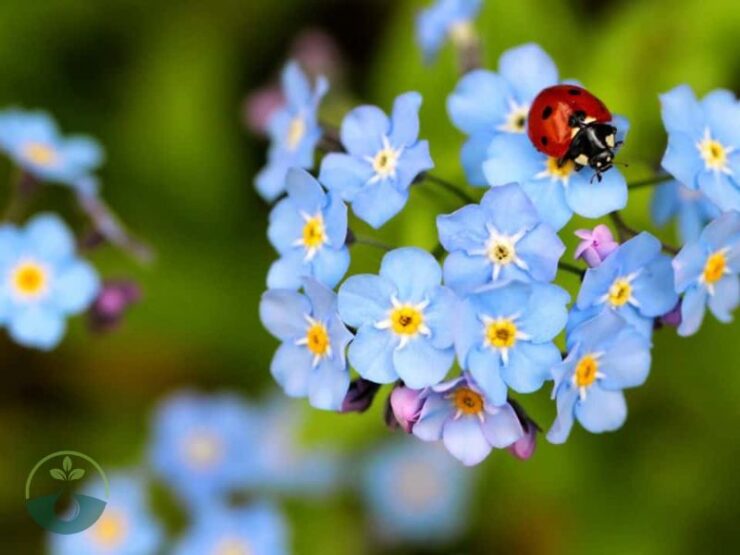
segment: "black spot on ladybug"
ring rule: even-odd
[[[542,144],[546,146],[548,144],[548,140],[547,137],[543,136],[542,136],[540,140]]]
[[[551,106],[546,106],[543,111],[542,115],[542,119],[545,120],[549,118],[553,111],[553,110]]]
[[[577,96],[581,94],[581,91],[578,89],[572,88],[568,90],[568,92],[570,95]]]

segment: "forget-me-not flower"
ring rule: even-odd
[[[699,190],[723,211],[740,209],[740,104],[732,92],[725,90],[715,90],[698,102],[689,85],[681,85],[661,96],[662,116],[668,135],[668,145],[661,165],[678,180],[692,190]]]
[[[546,437],[549,441],[557,444],[565,442],[571,430],[574,418],[587,430],[594,434],[619,429],[626,419],[627,411],[623,389],[641,385],[647,379],[651,361],[649,340],[632,326],[627,324],[619,315],[611,311],[603,311],[597,316],[577,326],[569,333],[567,338],[568,354],[565,360],[552,369],[555,384],[552,393],[557,405],[557,416]]]
[[[681,323],[678,329],[678,334],[686,336],[695,333],[701,325],[707,305],[717,319],[725,323],[732,320],[732,312],[737,308],[740,296],[740,213],[731,210],[709,224],[702,232],[697,240],[685,245],[673,261],[676,291],[683,294],[681,306]]]
[[[103,150],[97,142],[90,138],[83,136],[62,137],[52,117],[45,113],[10,109],[0,113],[0,149],[9,155],[18,166],[39,180],[54,182],[76,187],[78,182],[96,170],[103,161]]]
[[[287,290],[277,289],[268,291],[263,295],[260,305],[260,319],[269,332],[282,341],[271,363],[271,374],[290,397],[307,397],[313,407],[331,410],[339,410],[349,387],[350,378],[345,355],[345,349],[352,336],[339,317],[337,310],[337,295],[316,281],[305,277],[303,283],[305,294]]]
[[[570,296],[560,287],[549,284],[538,284],[511,283],[503,286],[492,287],[467,296],[461,303],[455,324],[455,345],[460,366],[469,373],[477,385],[494,405],[506,404],[508,387],[519,393],[530,393],[539,389],[550,376],[550,368],[561,361],[560,351],[552,341],[565,326],[568,316],[566,305]]]
[[[412,433],[424,441],[435,441],[442,440],[448,451],[465,465],[469,466],[477,464],[487,457],[493,448],[504,448],[513,444],[525,434],[516,412],[510,404],[499,406],[493,405],[476,385],[464,376],[434,386],[426,391],[424,405],[419,419],[413,427]]]
[[[427,140],[418,140],[419,128],[418,112],[422,101],[421,95],[415,91],[397,96],[390,119],[379,107],[367,105],[355,108],[343,119],[340,132],[341,142],[347,153],[330,153],[322,161],[319,179],[328,189],[341,195],[343,199],[350,203],[355,214],[375,228],[379,227],[399,212],[407,202],[410,185],[419,174],[433,167]]]
[[[284,106],[271,115],[268,125],[268,131],[271,141],[267,164],[256,177],[255,184],[260,196],[271,202],[284,191],[286,173],[292,167],[311,169],[314,164],[314,150],[323,133],[318,123],[318,107],[329,87],[328,82],[323,76],[318,78],[313,89],[307,77],[302,71],[298,63],[293,61],[286,66],[282,74],[282,91],[286,101]]]
[[[280,255],[279,259],[271,265],[267,278],[268,288],[300,289],[302,277],[312,277],[331,288],[335,286],[345,274],[349,266],[350,254],[345,242],[347,231],[347,208],[336,193],[326,194],[315,178],[303,169],[293,168],[288,171],[286,180],[288,196],[277,204],[269,216],[268,238]]]
[[[455,293],[441,285],[442,271],[432,255],[418,248],[407,247],[394,250],[386,254],[382,261],[379,275],[354,275],[343,283],[338,292],[339,312],[345,324],[357,328],[357,334],[350,346],[348,355],[350,363],[363,378],[379,383],[391,383],[400,378],[411,388],[417,389],[439,383],[444,378],[454,359],[452,317],[456,301]]]
[[[500,283],[511,280],[549,282],[555,278],[559,259],[565,251],[565,246],[551,227],[541,222],[536,210],[517,184],[494,188],[485,194],[479,205],[468,205],[449,215],[441,215],[436,219],[441,244],[450,252],[444,263],[444,283],[461,295],[491,283]]]
[[[447,101],[447,110],[454,125],[469,137],[461,152],[462,162],[469,182],[474,185],[485,186],[487,182],[481,165],[488,157],[488,148],[492,138],[498,134],[505,134],[507,140],[517,136],[526,139],[527,120],[530,104],[541,90],[558,82],[558,70],[551,58],[537,44],[526,44],[508,50],[500,56],[498,73],[481,69],[472,71],[462,77]]]
[[[688,188],[676,181],[672,181],[656,187],[651,203],[651,216],[657,226],[664,226],[671,220],[675,218],[677,222],[678,236],[683,244],[697,240],[704,226],[720,214],[719,210],[701,191]]]
[[[67,317],[81,312],[88,308],[97,296],[100,286],[99,277],[92,266],[77,257],[74,235],[57,216],[49,214],[36,215],[22,230],[10,225],[0,226],[0,324],[7,326],[12,339],[22,345],[46,350],[54,348],[64,335]]]
[[[473,21],[477,16],[482,4],[482,0],[436,0],[433,4],[419,13],[416,20],[416,33],[417,41],[422,49],[425,59],[428,63],[433,60],[448,37],[456,44],[465,45],[475,38],[475,33],[472,27]]]

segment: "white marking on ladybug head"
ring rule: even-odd
[[[605,141],[608,147],[613,148],[615,147],[615,138],[614,134],[609,134],[611,135],[606,136]]]
[[[589,124],[595,121],[596,121],[594,117],[589,117],[591,116],[587,117],[582,121],[586,124]]]
[[[589,160],[588,157],[584,154],[580,154],[574,159],[575,163],[579,164],[580,166],[584,166],[588,165]]]

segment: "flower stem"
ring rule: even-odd
[[[10,180],[10,186],[9,199],[3,216],[3,220],[14,222],[20,220],[23,216],[26,206],[36,190],[38,185],[35,179],[19,167],[15,167],[12,172]]]
[[[582,279],[585,275],[585,270],[582,269],[572,264],[566,262],[558,261],[558,268],[565,271],[569,272],[577,276]]]
[[[659,175],[649,178],[628,183],[628,189],[636,189],[654,186],[674,179],[672,175],[666,174],[662,174],[664,175]]]
[[[623,242],[641,233],[627,224],[622,217],[619,211],[616,211],[609,214],[610,219],[616,228],[620,242]],[[673,246],[663,242],[661,242],[662,249],[671,255],[676,255],[680,250]]]
[[[436,184],[440,186],[456,196],[467,204],[477,204],[477,200],[457,186],[433,174],[425,172],[416,179],[419,181],[425,180]]]
[[[349,229],[347,233],[346,244],[349,246],[356,244],[370,246],[382,250],[386,251],[390,251],[394,249],[394,247],[380,241],[374,239],[356,235]]]

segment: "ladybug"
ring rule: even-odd
[[[601,181],[603,173],[612,167],[616,148],[621,144],[616,141],[616,128],[609,123],[614,119],[604,103],[585,89],[579,86],[563,84],[546,88],[539,93],[532,103],[528,117],[528,136],[537,150],[557,159],[559,168],[568,161],[574,162],[577,171],[588,165],[596,172],[595,176]]]

